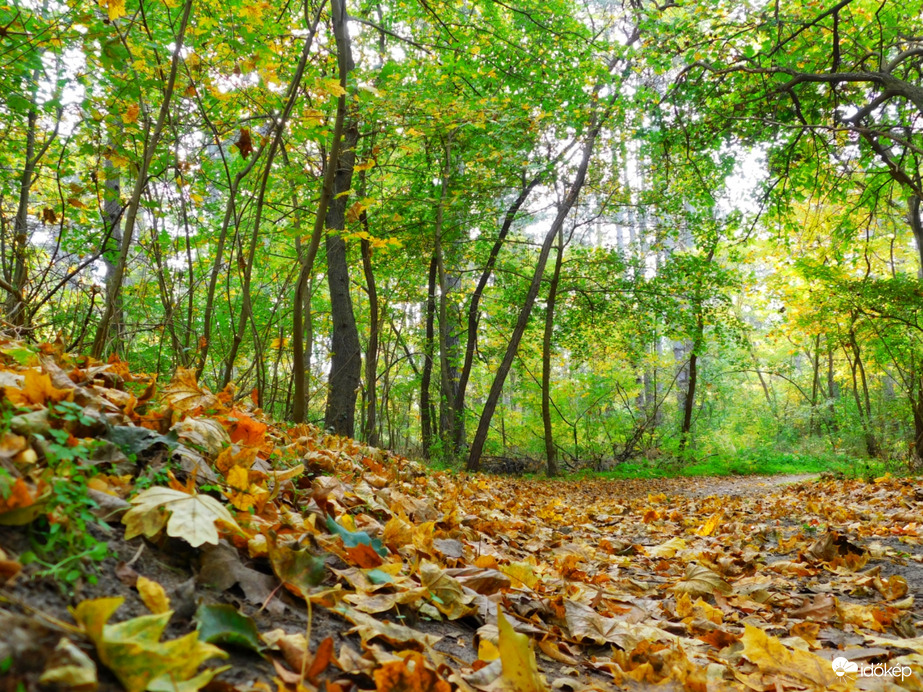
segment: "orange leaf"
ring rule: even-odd
[[[346,554],[353,563],[362,568],[373,568],[378,567],[383,564],[382,558],[368,544],[358,544],[357,546],[345,549]]]
[[[63,400],[72,401],[73,397],[73,389],[57,389],[51,382],[49,375],[34,369],[30,369],[25,372],[22,388],[8,387],[4,388],[6,395],[14,404],[27,405],[37,404],[41,405],[51,402],[56,403]]]
[[[333,659],[334,643],[332,637],[328,636],[319,644],[312,661],[305,672],[306,677],[310,680],[312,680],[325,670]]]
[[[29,507],[35,502],[35,499],[30,491],[28,486],[22,478],[17,478],[15,482],[13,483],[9,497],[4,500],[0,497],[0,511],[7,511],[15,509]]]
[[[436,672],[427,668],[422,654],[418,652],[413,652],[406,655],[403,660],[386,663],[373,673],[377,692],[451,692],[451,687],[446,681],[442,680]]]
[[[237,419],[229,428],[229,434],[232,441],[243,446],[258,447],[263,444],[265,434],[268,426],[236,410],[232,411],[231,415]]]

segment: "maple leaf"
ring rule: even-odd
[[[225,668],[212,669],[196,674],[200,665],[210,658],[226,658],[227,654],[220,649],[199,640],[197,632],[192,632],[177,639],[161,642],[160,639],[173,611],[154,615],[142,616],[112,625],[106,623],[125,600],[120,597],[82,601],[71,613],[96,646],[100,661],[113,672],[128,692],[179,690],[191,692],[202,687]]]
[[[43,225],[48,224],[54,224],[57,222],[57,218],[56,214],[54,210],[49,208],[44,208],[42,211],[42,215],[41,217]]]
[[[436,608],[450,620],[454,620],[470,614],[477,609],[471,606],[475,598],[473,595],[465,593],[460,583],[435,564],[424,560],[420,567],[420,576],[422,585],[427,588],[432,595],[432,599]]]
[[[101,0],[100,5],[106,7],[109,21],[114,21],[127,14],[125,4],[127,0]]]
[[[686,566],[685,578],[672,587],[678,593],[687,593],[693,596],[700,595],[708,595],[717,593],[726,594],[731,592],[732,588],[720,575],[704,566],[695,563],[691,563]]]
[[[176,411],[189,412],[198,409],[212,409],[219,405],[219,399],[207,389],[198,385],[194,369],[178,368],[172,380],[164,389],[162,396],[162,400]]]
[[[140,108],[138,104],[130,104],[122,114],[122,119],[124,123],[132,123],[136,122],[140,114]]]
[[[25,372],[23,385],[19,388],[15,387],[4,387],[5,395],[12,403],[20,405],[44,405],[48,403],[57,403],[61,401],[73,401],[74,389],[58,389],[52,384],[50,376],[35,369],[30,369]]]
[[[258,421],[236,409],[231,411],[230,418],[237,419],[230,422],[230,426],[228,431],[232,442],[245,446],[260,447],[263,443],[268,426],[264,423]]]
[[[132,508],[127,511],[122,520],[126,526],[125,540],[141,535],[151,538],[156,535],[166,526],[167,535],[184,539],[194,548],[206,543],[217,544],[220,536],[215,522],[221,522],[236,530],[241,531],[233,517],[221,503],[208,495],[200,494],[192,495],[173,489],[156,486],[143,491],[131,500]]]
[[[250,130],[247,128],[242,128],[238,139],[233,145],[238,148],[242,157],[245,159],[252,153],[254,149],[251,137]]]
[[[742,654],[764,673],[784,674],[818,686],[829,686],[837,680],[829,661],[806,651],[789,649],[778,639],[749,624],[745,624],[745,632],[741,640],[744,646]]]

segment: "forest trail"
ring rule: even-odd
[[[784,474],[775,476],[737,476],[704,478],[699,480],[704,487],[690,489],[681,491],[685,494],[702,497],[710,495],[725,496],[743,496],[760,495],[776,491],[780,488],[785,486],[818,479],[818,474]]]

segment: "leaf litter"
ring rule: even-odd
[[[923,585],[923,488],[916,479],[887,476],[870,481],[828,478],[781,486],[742,479],[739,494],[712,479],[547,481],[431,472],[415,462],[306,425],[287,427],[269,421],[258,408],[236,400],[232,389],[213,394],[184,369],[165,385],[115,359],[102,363],[61,353],[56,347],[4,342],[0,358],[10,423],[0,439],[0,628],[0,674],[30,690],[39,683],[63,689],[234,690],[412,690],[421,692],[645,689],[707,690],[922,689],[923,613],[915,594]],[[95,528],[116,553],[133,559],[101,562],[101,588],[88,577],[51,598],[47,576],[22,560],[34,522],[65,521],[48,502],[57,484],[72,482],[77,474],[86,477],[107,523]],[[838,657],[904,672],[877,678],[836,675],[831,662]],[[64,439],[76,461],[62,477],[52,440]],[[123,454],[97,452],[114,429]]]

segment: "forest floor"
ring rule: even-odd
[[[283,429],[266,422],[255,404],[201,388],[185,370],[163,387],[115,362],[104,364],[7,343],[0,387],[20,412],[6,421],[0,448],[0,660],[0,690],[66,689],[193,690],[413,690],[418,692],[646,689],[923,689],[923,603],[923,488],[918,479],[886,476],[870,481],[803,476],[588,480],[545,480],[429,472],[415,462],[304,426]],[[835,658],[878,666],[882,676],[835,675]]]

